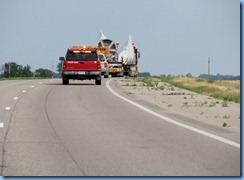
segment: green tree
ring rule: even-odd
[[[187,77],[193,77],[191,73],[187,73],[186,76]]]
[[[52,76],[52,71],[47,69],[40,68],[35,71],[35,75],[36,77],[51,78]]]
[[[63,62],[59,62],[57,65],[57,70],[58,74],[57,72],[57,77],[61,77],[62,72],[62,68]]]
[[[57,72],[61,74],[62,72],[62,62],[59,62],[57,65]]]
[[[22,76],[25,77],[33,77],[33,71],[32,73],[31,68],[27,63],[27,67],[26,65],[22,70]]]
[[[28,65],[23,67],[23,66],[18,64],[14,62],[8,62],[10,63],[6,63],[2,66],[3,76],[4,77],[6,78],[11,77],[32,77],[33,75],[32,70],[31,72],[31,67]]]
[[[152,75],[148,72],[141,72],[139,76],[142,77],[150,77]]]
[[[20,65],[16,64],[18,63],[12,62],[8,62],[10,63],[5,63],[3,69],[4,72],[3,75],[5,78],[12,77],[19,77],[20,72],[19,69],[21,68]]]

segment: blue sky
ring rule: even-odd
[[[124,44],[127,40],[130,34],[134,42],[138,47],[141,54],[141,58],[139,62],[139,72],[149,72],[153,75],[168,74],[177,75],[191,73],[195,76],[208,73],[208,56],[211,60],[211,74],[223,74],[240,75],[240,1],[236,0],[120,0],[38,0],[0,0],[0,20],[1,24],[0,33],[0,65],[6,62],[13,61],[22,65],[30,65],[33,71],[38,68],[43,68],[52,69],[52,65],[58,64],[58,58],[64,55],[67,48],[71,45],[96,45],[100,29],[108,37],[117,42]]]

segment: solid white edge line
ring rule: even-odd
[[[148,109],[145,107],[130,100],[122,96],[117,93],[111,88],[109,84],[112,79],[111,79],[106,82],[106,86],[110,92],[114,94],[114,95],[127,102],[145,111],[146,112],[155,116],[166,121],[179,126],[195,132],[206,136],[224,143],[231,145],[235,147],[240,148],[240,144],[237,143],[227,139],[221,137],[204,131],[193,127],[182,123],[157,113],[153,111]]]

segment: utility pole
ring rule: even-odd
[[[9,62],[9,78],[10,78],[11,66],[11,62]]]
[[[209,81],[211,79],[210,74],[210,57],[208,57],[208,75]]]
[[[52,63],[52,80],[54,77],[54,69],[53,60]]]

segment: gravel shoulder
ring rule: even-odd
[[[114,86],[128,98],[143,102],[153,107],[166,116],[172,117],[177,120],[182,121],[187,124],[192,125],[196,125],[204,129],[208,129],[212,132],[240,143],[240,104],[232,102],[226,102],[204,95],[202,95],[189,91],[175,87],[167,83],[161,82],[158,83],[158,87],[165,87],[161,89],[157,87],[157,89],[143,85],[143,83],[130,78],[126,79],[125,78],[121,79],[117,78],[119,79],[114,79]]]

